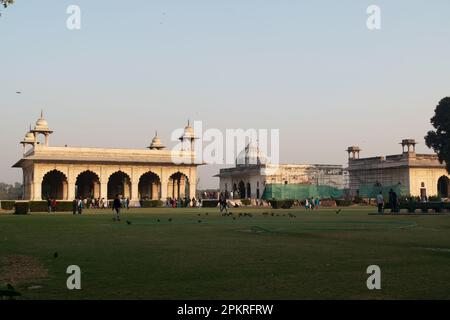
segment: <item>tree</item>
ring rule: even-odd
[[[9,7],[8,6],[13,4],[14,2],[14,0],[0,0],[0,4],[5,8]]]
[[[16,182],[14,185],[4,183],[0,183],[0,200],[17,200],[22,198],[22,184]]]
[[[14,3],[15,0],[0,0],[0,9],[1,7],[6,8]],[[2,14],[2,13],[0,10],[0,18]]]
[[[431,123],[435,129],[435,131],[429,131],[425,138],[426,145],[434,150],[437,154],[440,162],[443,163],[445,162],[447,171],[450,173],[450,97],[445,97],[440,101],[435,110],[435,115],[431,119]]]

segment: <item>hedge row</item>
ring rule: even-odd
[[[339,200],[334,200],[336,201],[336,205],[340,207],[352,206],[351,205],[353,204],[352,200],[348,200],[343,199]]]
[[[7,200],[9,201],[1,201],[0,206],[1,204],[1,209],[6,210],[13,210],[14,208],[14,206],[16,202],[15,201],[11,201]]]
[[[294,204],[294,200],[269,200],[269,202],[271,205],[273,209],[288,209],[292,208],[293,204]]]
[[[48,206],[47,201],[31,201],[29,202],[30,212],[47,212],[48,210]],[[72,201],[57,201],[55,211],[58,212],[69,212],[73,210],[73,206]]]
[[[159,200],[141,200],[140,203],[141,208],[149,208],[162,207],[164,205],[163,201]]]
[[[203,200],[202,201],[202,207],[209,208],[214,208],[218,206],[219,202],[218,200],[211,200],[205,199]]]
[[[30,203],[28,202],[19,202],[15,203],[15,210],[14,214],[28,214],[30,207]]]

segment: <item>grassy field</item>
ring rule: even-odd
[[[221,217],[216,209],[137,209],[124,212],[121,223],[113,223],[111,211],[86,211],[81,217],[70,214],[35,214],[23,216],[0,213],[0,287],[11,281],[22,294],[22,299],[346,299],[450,299],[450,216],[378,216],[368,215],[375,208],[348,208],[337,214],[332,208],[308,213],[302,209],[281,210],[263,209],[245,209],[231,210],[235,217]],[[70,265],[79,265],[82,271],[82,291],[69,291],[66,287],[66,268]],[[373,264],[381,266],[383,290],[369,291],[366,286],[366,268]],[[239,217],[239,213],[251,213],[252,217]]]

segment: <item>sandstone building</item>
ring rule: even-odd
[[[342,165],[300,164],[269,164],[266,158],[257,147],[250,142],[238,156],[234,167],[222,169],[216,177],[220,177],[220,192],[232,192],[233,198],[246,199],[261,199],[267,185],[284,185],[329,186],[338,189],[344,189],[344,174]]]
[[[24,200],[39,200],[50,198],[61,200],[71,200],[76,197],[113,199],[118,194],[130,199],[134,204],[143,199],[159,199],[187,197],[194,198],[196,189],[197,173],[197,164],[192,161],[187,161],[181,164],[173,163],[174,156],[186,159],[195,159],[195,151],[193,147],[195,138],[193,128],[188,124],[185,128],[184,133],[180,140],[185,147],[178,151],[166,150],[160,139],[156,134],[147,150],[64,147],[54,147],[49,145],[49,136],[53,133],[49,128],[48,124],[41,114],[34,128],[29,131],[22,142],[24,149],[23,157],[13,167],[23,169]],[[39,141],[40,135],[44,135],[44,142]]]
[[[433,154],[419,154],[415,152],[416,141],[412,139],[405,139],[401,143],[403,149],[401,154],[364,158],[360,158],[360,148],[356,146],[349,147],[347,150],[349,157],[348,163],[349,181],[349,187],[351,195],[359,195],[363,197],[373,197],[381,191],[386,192],[389,188],[394,188],[403,195],[407,195],[423,197],[433,195],[439,195],[445,198],[449,197],[449,177],[444,164],[439,163],[437,155]]]

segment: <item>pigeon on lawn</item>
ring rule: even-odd
[[[127,220],[126,222],[129,226],[130,224],[131,226],[132,222]]]
[[[172,222],[172,218],[169,218],[168,221],[171,222]]]
[[[59,256],[58,252],[55,252],[53,256],[54,258],[58,258],[58,254]]]
[[[336,214],[339,214],[340,213],[342,209],[340,209],[336,211]]]

